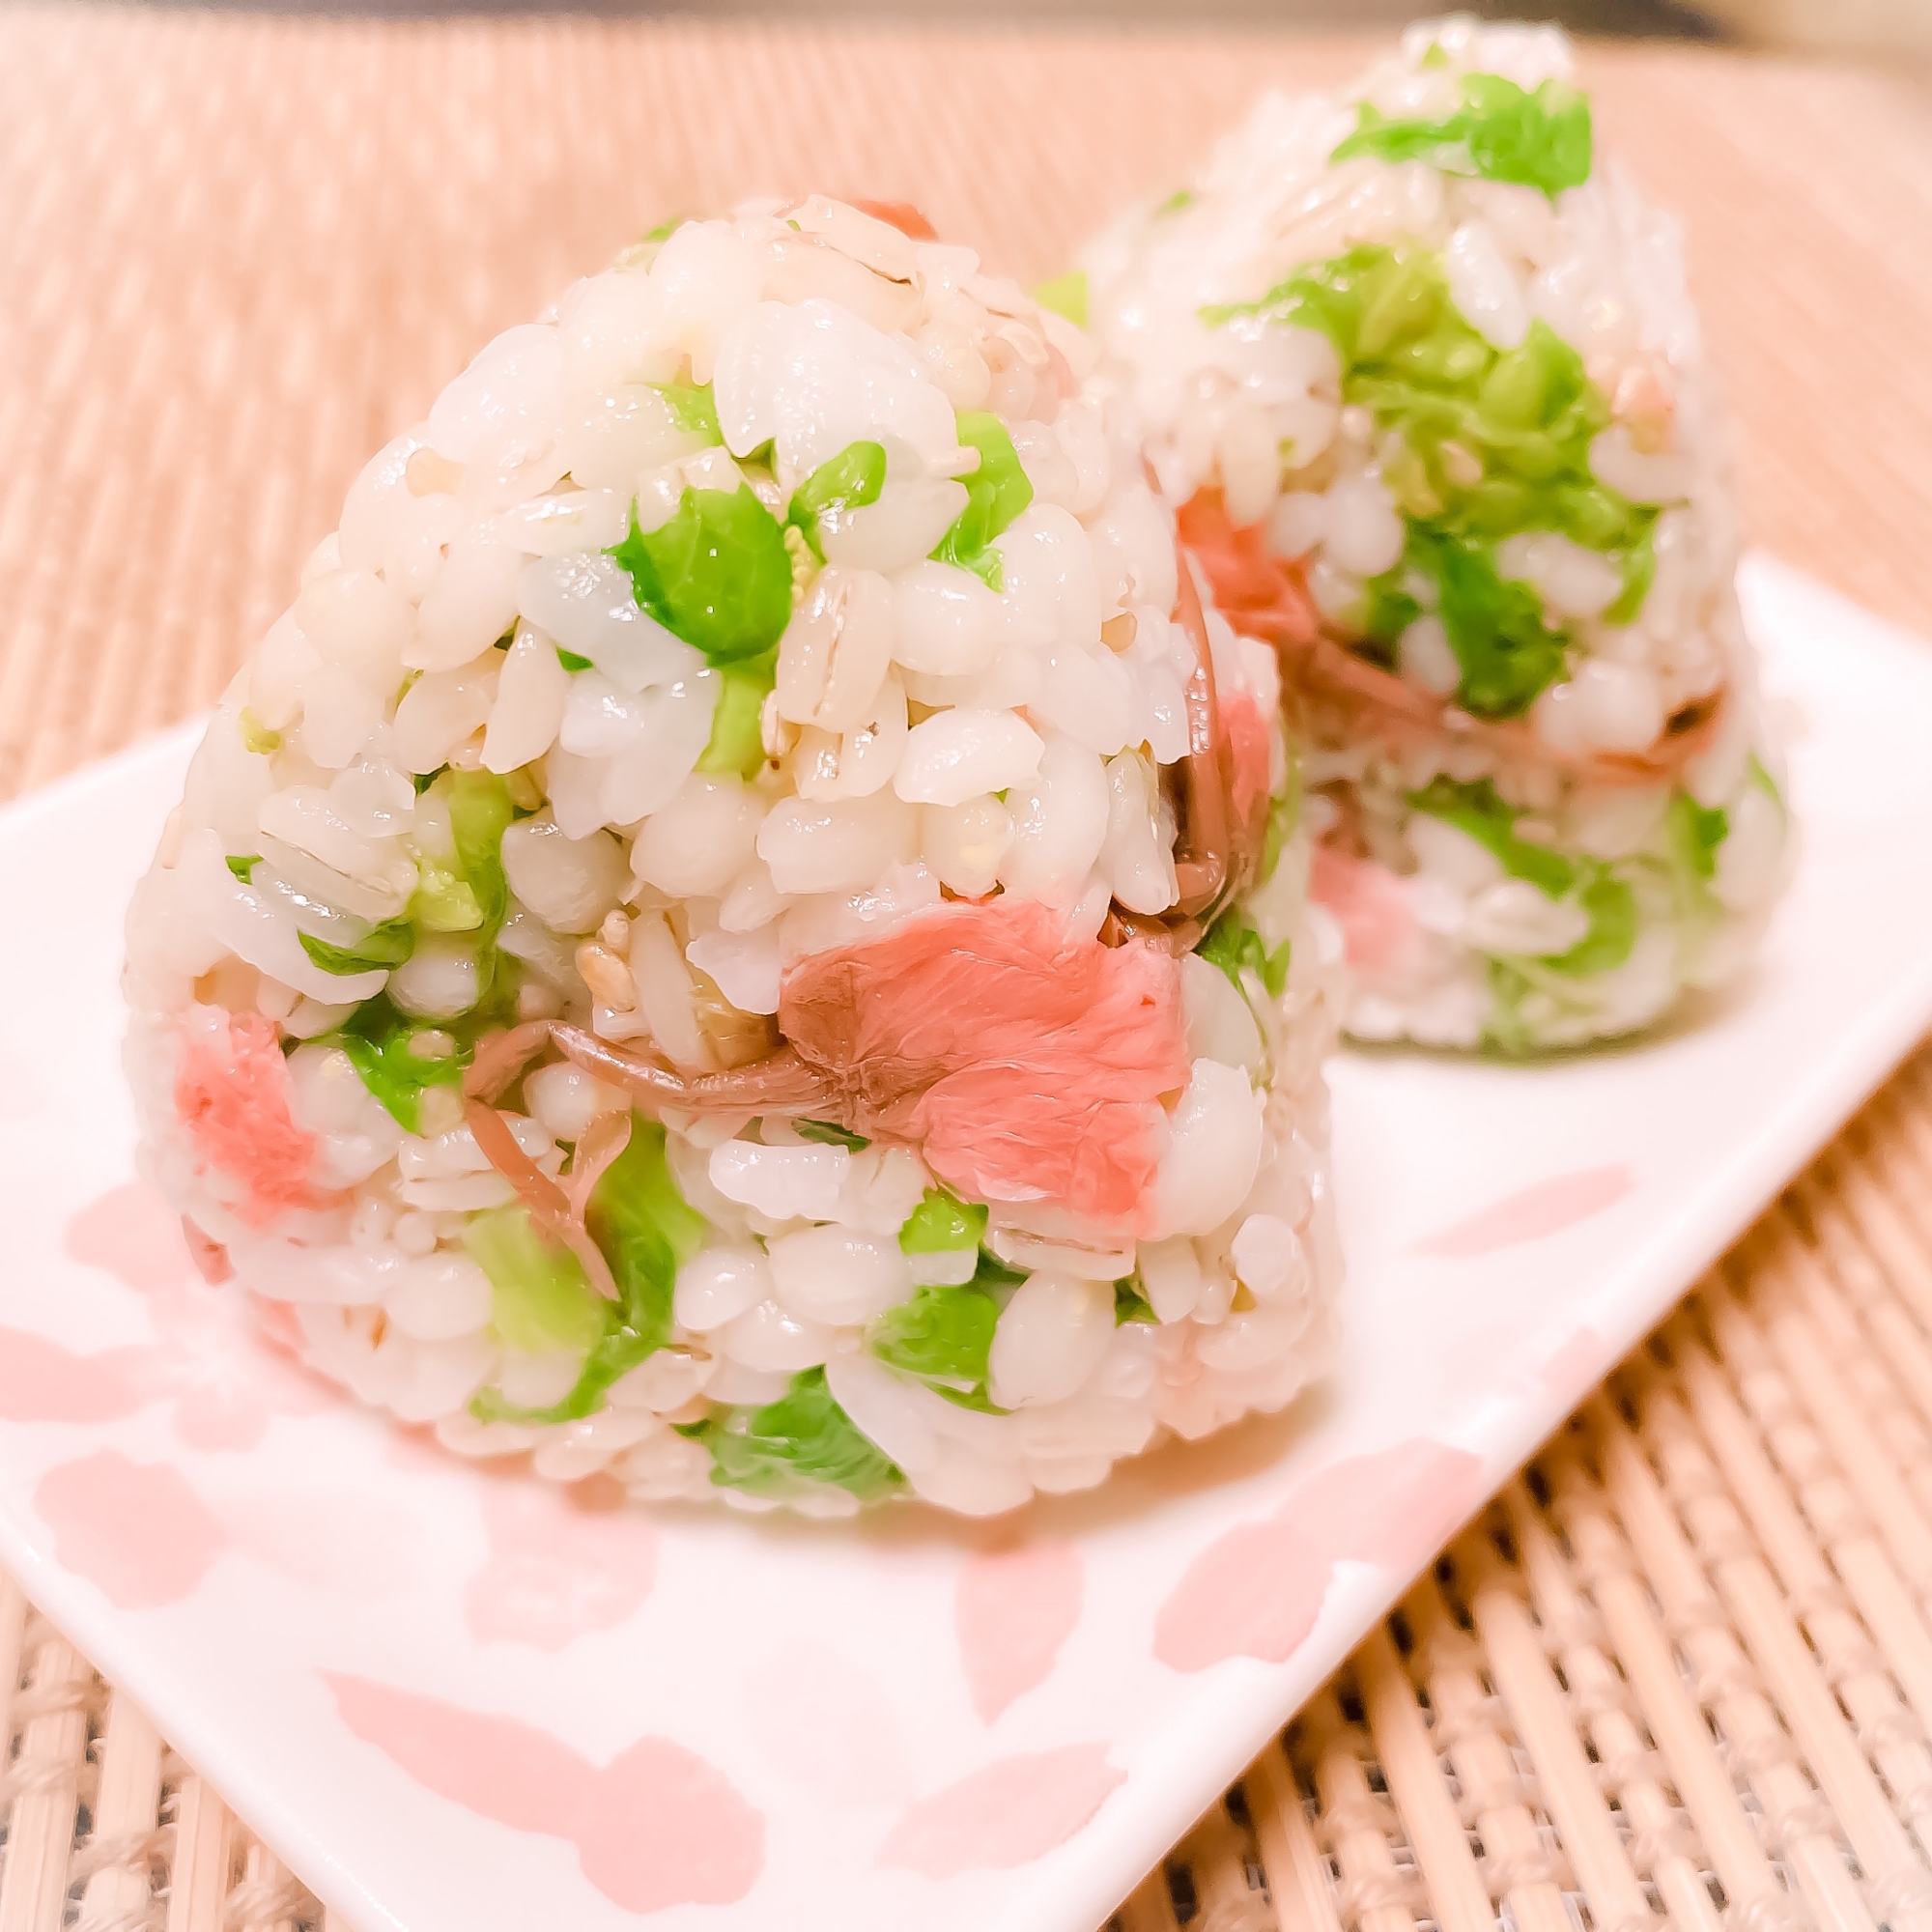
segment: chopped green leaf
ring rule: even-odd
[[[724,442],[711,384],[696,384],[675,382],[654,385],[667,402],[676,427],[685,434],[701,438],[704,446],[721,446]]]
[[[1568,951],[1543,962],[1551,970],[1580,979],[1614,970],[1626,962],[1634,950],[1638,923],[1637,905],[1630,884],[1603,869],[1584,884],[1577,898],[1591,920],[1586,935]]]
[[[746,779],[753,778],[765,764],[762,725],[763,703],[775,684],[777,655],[776,650],[751,662],[721,666],[722,688],[713,716],[711,735],[696,768],[707,774],[734,773]]]
[[[515,981],[512,974],[497,974],[488,994],[462,1018],[433,1029],[402,1013],[384,993],[360,1004],[336,1034],[325,1037],[347,1054],[366,1089],[408,1132],[419,1131],[421,1095],[431,1086],[458,1086],[472,1057],[474,1040],[486,1030],[508,1023],[514,1014]],[[455,1053],[423,1052],[417,1049],[439,1033],[458,1040]]]
[[[1654,526],[1647,526],[1637,540],[1624,554],[1622,568],[1623,580],[1619,595],[1603,612],[1603,621],[1611,625],[1626,625],[1634,621],[1649,594],[1656,574],[1656,556],[1654,543]]]
[[[1658,513],[1601,486],[1588,466],[1591,440],[1610,419],[1608,402],[1588,379],[1579,355],[1539,318],[1517,348],[1498,352],[1457,312],[1439,256],[1406,242],[1392,247],[1363,246],[1297,270],[1257,303],[1203,310],[1210,324],[1247,313],[1328,334],[1343,361],[1343,395],[1402,438],[1382,469],[1408,529],[1408,546],[1396,568],[1365,585],[1359,622],[1373,657],[1393,665],[1397,639],[1422,612],[1412,583],[1418,574],[1435,585],[1444,627],[1463,672],[1458,701],[1480,717],[1518,717],[1564,668],[1566,638],[1547,626],[1534,589],[1500,577],[1492,545],[1518,529],[1548,528],[1618,560],[1625,580],[1611,621],[1629,622],[1641,607],[1655,567],[1649,538]]]
[[[557,645],[556,655],[561,666],[567,672],[576,673],[592,668],[593,661],[587,657]]]
[[[420,797],[429,790],[448,767],[442,766],[431,773],[412,775],[412,785],[416,796]]]
[[[1033,499],[1033,491],[1006,427],[996,414],[967,412],[956,418],[960,444],[980,450],[980,469],[961,479],[968,493],[968,504],[932,552],[932,558],[974,571],[996,592],[1003,590],[1003,563],[992,542],[1024,512]]]
[[[1706,884],[1715,877],[1718,850],[1729,833],[1728,815],[1724,808],[1701,808],[1688,791],[1674,791],[1667,811],[1667,825],[1672,844],[1688,874]]]
[[[1422,606],[1405,586],[1407,572],[1406,563],[1399,563],[1392,571],[1365,582],[1360,625],[1366,640],[1382,648],[1373,654],[1392,668],[1396,662],[1396,647],[1404,632],[1422,615]]]
[[[879,499],[886,479],[887,460],[884,446],[875,440],[857,440],[822,464],[799,484],[789,499],[786,524],[797,528],[819,562],[824,562],[823,524]]]
[[[1755,752],[1751,752],[1747,764],[1747,781],[1767,795],[1782,815],[1786,810],[1785,802],[1777,784]]]
[[[1088,278],[1084,270],[1077,270],[1039,284],[1035,291],[1035,298],[1041,307],[1061,314],[1079,327],[1085,328],[1089,323],[1090,298]]]
[[[1151,1304],[1140,1291],[1135,1277],[1128,1277],[1115,1282],[1115,1319],[1117,1327],[1130,1321],[1157,1324],[1158,1319]]]
[[[1238,908],[1230,908],[1217,919],[1196,950],[1199,955],[1225,973],[1236,990],[1246,995],[1241,977],[1244,970],[1254,970],[1271,999],[1279,999],[1285,989],[1291,957],[1291,943],[1285,941],[1270,954],[1257,930]]]
[[[680,216],[668,219],[659,223],[639,239],[646,243],[660,243],[668,239],[684,221],[687,217]]]
[[[793,1128],[801,1138],[809,1142],[846,1148],[853,1151],[863,1150],[870,1145],[870,1140],[832,1122],[799,1117],[792,1122]]]
[[[990,1213],[984,1205],[964,1203],[945,1188],[930,1187],[899,1231],[898,1241],[903,1252],[911,1255],[978,1248],[984,1236]]]
[[[588,1205],[585,1224],[610,1262],[625,1307],[630,1308],[639,1293],[648,1296],[655,1310],[649,1320],[668,1337],[671,1291],[677,1267],[699,1250],[708,1229],[704,1217],[685,1201],[668,1167],[663,1124],[634,1114],[631,1136],[623,1151],[601,1178]]]
[[[1564,897],[1577,883],[1577,868],[1571,861],[1549,847],[1520,838],[1515,830],[1518,813],[1500,800],[1492,781],[1486,779],[1466,785],[1438,776],[1427,788],[1410,796],[1411,807],[1456,827],[1493,854],[1508,875],[1527,881],[1552,899]]]
[[[353,946],[338,946],[319,939],[304,930],[297,933],[304,953],[322,972],[342,976],[398,966],[412,956],[416,939],[415,929],[405,917],[379,923]]]
[[[983,1392],[988,1375],[989,1353],[1001,1310],[994,1296],[971,1282],[960,1286],[920,1287],[911,1297],[876,1318],[867,1331],[867,1348],[884,1364],[950,1394],[971,1396]]]
[[[1291,756],[1287,790],[1271,800],[1256,884],[1264,885],[1272,878],[1278,867],[1282,851],[1298,823],[1301,803],[1299,761]]]
[[[1439,43],[1432,43],[1421,58],[1419,65],[1424,71],[1438,70],[1449,66],[1449,55]]]
[[[1411,526],[1405,560],[1435,582],[1438,597],[1437,613],[1462,673],[1457,696],[1476,715],[1492,718],[1520,716],[1563,670],[1567,660],[1564,638],[1545,625],[1541,598],[1529,584],[1500,577],[1491,545],[1480,539],[1436,534]]]
[[[408,907],[408,917],[426,931],[444,933],[476,931],[484,924],[484,914],[473,888],[456,871],[426,858],[418,858],[418,884]]]
[[[835,1485],[867,1501],[903,1488],[902,1473],[859,1430],[832,1397],[822,1368],[814,1367],[795,1376],[786,1394],[774,1403],[754,1408],[716,1409],[700,1434],[713,1455],[712,1483],[756,1495],[783,1494],[801,1480]]]
[[[1521,1012],[1524,1000],[1534,989],[1534,984],[1518,963],[1492,955],[1488,962],[1488,978],[1492,998],[1492,1013],[1485,1029],[1484,1039],[1506,1053],[1527,1053],[1535,1044],[1534,1031]]]
[[[477,1212],[464,1227],[463,1245],[492,1283],[492,1323],[505,1347],[526,1355],[587,1350],[598,1341],[605,1327],[605,1303],[592,1288],[574,1254],[540,1232],[526,1208],[515,1205]]]
[[[492,944],[508,909],[508,886],[500,856],[502,835],[519,814],[502,777],[481,770],[450,774],[449,810],[457,861],[481,914],[481,931],[484,945]]]
[[[781,526],[749,487],[726,491],[687,487],[676,513],[656,531],[642,532],[634,511],[630,535],[610,553],[631,575],[639,605],[717,666],[757,657],[774,647],[791,618],[792,571]]]
[[[406,1130],[413,1133],[419,1128],[421,1094],[430,1086],[458,1086],[471,1056],[469,1052],[436,1058],[413,1052],[411,1042],[418,1030],[381,994],[357,1009],[336,1037],[367,1090]]]
[[[623,1151],[600,1179],[588,1204],[586,1227],[611,1266],[619,1296],[615,1302],[600,1302],[605,1327],[588,1350],[577,1382],[559,1402],[544,1408],[523,1408],[506,1403],[497,1391],[484,1390],[472,1401],[471,1411],[480,1418],[536,1426],[580,1420],[602,1408],[610,1387],[670,1340],[676,1270],[702,1243],[707,1224],[683,1199],[668,1167],[663,1125],[634,1115],[631,1137]]]
[[[987,1251],[980,1250],[972,1283],[983,1291],[996,1293],[1018,1287],[1029,1278],[1026,1270],[1011,1267]]]
[[[261,724],[250,710],[245,707],[240,713],[239,724],[245,751],[253,754],[268,755],[280,749],[283,741],[281,733]]]
[[[1192,189],[1184,187],[1176,191],[1157,207],[1154,212],[1156,218],[1180,212],[1193,203],[1198,197]]]
[[[226,867],[238,880],[244,884],[250,883],[253,866],[261,863],[262,854],[242,856],[230,855],[225,860]]]
[[[1357,128],[1331,153],[1331,161],[1364,154],[1390,162],[1421,160],[1446,172],[1538,187],[1552,199],[1562,190],[1579,185],[1590,177],[1593,146],[1591,109],[1587,96],[1555,80],[1546,80],[1530,93],[1499,74],[1466,73],[1460,82],[1463,104],[1456,113],[1438,120],[1387,119],[1367,102],[1359,105]]]

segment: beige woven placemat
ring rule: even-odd
[[[515,19],[400,22],[16,6],[0,10],[0,794],[40,782],[209,702],[279,607],[362,457],[415,416],[471,351],[656,218],[769,186],[905,196],[1023,277],[1048,273],[1116,199],[1170,183],[1222,118],[1264,82],[1330,78],[1357,63],[1363,43],[1273,37]],[[1921,1059],[1760,1232],[1759,1241],[1589,1407],[1122,1910],[1123,1932],[1490,1932],[1762,1931],[1811,1920],[1827,1932],[1932,1931],[1932,1064]],[[1919,567],[1932,440],[1932,109],[1911,80],[1696,51],[1617,47],[1590,56],[1602,121],[1652,189],[1685,211],[1697,293],[1738,418],[1742,488],[1752,535],[1889,615],[1932,629],[1932,590]],[[148,1726],[0,1577],[0,1932],[255,1932],[321,1925],[321,1909]]]

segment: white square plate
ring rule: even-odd
[[[131,1117],[118,1069],[121,911],[177,790],[196,731],[176,731],[0,814],[0,1559],[306,1879],[361,1932],[528,1932],[531,1927],[1089,1932],[1341,1659],[1410,1577],[1834,1129],[1931,1020],[1932,651],[1776,563],[1753,559],[1743,587],[1771,692],[1802,714],[1791,789],[1804,842],[1799,875],[1747,985],[1647,1043],[1529,1066],[1382,1054],[1333,1066],[1339,1194],[1351,1267],[1337,1372],[1290,1414],[1125,1467],[1105,1490],[976,1526],[907,1509],[835,1526],[704,1512],[610,1513],[535,1483],[457,1463],[339,1401],[262,1343],[234,1296],[202,1288],[160,1204],[133,1183]]]

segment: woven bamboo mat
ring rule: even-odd
[[[939,224],[1025,277],[1047,273],[1115,200],[1170,183],[1226,112],[1266,81],[1335,78],[1360,61],[1360,40],[545,19],[395,21],[8,6],[0,27],[0,796],[42,781],[207,704],[281,605],[355,469],[485,340],[662,215],[802,185],[919,200]],[[1932,1932],[1932,1058],[1920,1056],[1643,1352],[1628,1363],[1122,1910],[1121,1932],[1640,1932],[1667,1918],[1677,1932]],[[1741,482],[1751,535],[1889,615],[1932,629],[1932,583],[1919,568],[1932,429],[1932,107],[1909,79],[1698,51],[1619,46],[1589,57],[1601,120],[1650,187],[1685,212],[1695,288],[1738,419]],[[290,1932],[324,1925],[322,1909],[144,1720],[0,1577],[0,1932]]]

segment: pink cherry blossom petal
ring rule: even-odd
[[[1634,1190],[1637,1182],[1628,1164],[1612,1164],[1555,1176],[1511,1194],[1416,1243],[1418,1253],[1460,1259],[1485,1256],[1504,1248],[1546,1238],[1607,1209]]]
[[[1044,1542],[1020,1548],[975,1554],[963,1568],[955,1595],[954,1617],[963,1664],[975,1710],[989,1724],[1016,1698],[1046,1679],[1064,1642],[1077,1622],[1081,1611],[1083,1570],[1079,1549],[1064,1542]]]
[[[943,1879],[975,1869],[1009,1869],[1031,1862],[1072,1837],[1091,1820],[1126,1775],[1109,1763],[1105,1745],[1087,1744],[1003,1757],[911,1806],[899,1817],[881,1848],[877,1862]]]
[[[346,1673],[324,1672],[346,1726],[388,1756],[417,1783],[488,1820],[574,1843],[588,1883],[629,1913],[649,1914],[683,1904],[725,1904],[744,1898],[763,1869],[765,1820],[708,1762],[668,1740],[645,1736],[600,1769],[547,1732],[510,1717],[478,1713]]]
[[[120,1609],[148,1608],[181,1601],[194,1594],[218,1554],[229,1546],[229,1532],[178,1469],[166,1464],[138,1464],[117,1452],[106,1451],[54,1467],[43,1476],[35,1492],[34,1507],[54,1533],[56,1558],[66,1569],[94,1582]]]

